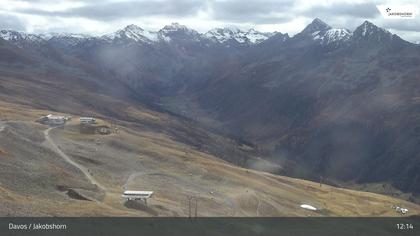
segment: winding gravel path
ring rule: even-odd
[[[87,168],[77,163],[73,160],[68,155],[61,151],[59,147],[55,144],[50,135],[50,131],[56,127],[52,127],[45,130],[44,133],[47,146],[53,150],[55,152],[67,162],[80,170],[90,182],[94,185],[95,185],[102,190],[106,192],[106,187],[105,187],[96,180],[90,173]]]
[[[44,132],[46,142],[46,146],[50,148],[55,152],[67,162],[80,170],[85,176],[89,181],[91,184],[95,185],[103,191],[105,195],[110,194],[110,192],[91,175],[87,168],[77,163],[71,158],[66,154],[60,150],[60,149],[54,142],[49,133],[53,129],[58,127],[52,127],[47,129]],[[104,207],[111,210],[119,212],[123,212],[126,213],[126,211],[122,211],[122,210],[114,207],[102,201],[95,199],[89,199]]]

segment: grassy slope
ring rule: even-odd
[[[212,155],[180,142],[169,133],[153,131],[129,122],[124,123],[120,133],[107,136],[89,135],[81,135],[74,121],[63,129],[54,129],[51,135],[61,149],[79,163],[87,167],[95,178],[107,188],[108,194],[104,194],[89,183],[79,171],[43,147],[42,132],[46,127],[30,122],[39,114],[48,111],[26,110],[4,105],[0,108],[1,117],[23,121],[6,123],[6,129],[0,133],[1,140],[0,147],[2,151],[0,197],[4,203],[0,209],[0,215],[47,215],[70,216],[85,215],[170,216],[188,216],[187,195],[198,196],[198,216],[311,216],[327,215],[352,216],[398,216],[390,207],[394,205],[404,206],[410,209],[410,214],[420,214],[420,206],[397,199],[376,194],[335,188],[325,185],[321,187],[316,183],[249,170],[234,166]],[[148,208],[138,205],[125,205],[121,196],[124,187],[131,189],[145,189],[155,191],[155,195],[149,202]],[[74,200],[57,188],[64,185],[93,201]],[[309,212],[298,207],[304,203],[313,205],[322,210],[316,212]],[[144,117],[153,117],[144,110],[136,114],[144,113]],[[11,110],[17,110],[15,118]],[[21,140],[24,136],[30,140]],[[15,172],[12,179],[9,174]],[[163,120],[158,116],[153,119]],[[40,150],[32,151],[35,147]],[[23,145],[28,147],[20,149]]]

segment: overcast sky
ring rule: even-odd
[[[242,29],[253,28],[262,31],[276,31],[293,35],[300,31],[316,17],[321,19],[332,26],[346,28],[353,30],[366,19],[381,27],[385,28],[409,41],[420,41],[420,15],[413,19],[396,20],[384,19],[376,8],[378,4],[399,5],[410,4],[420,9],[420,0],[374,0],[370,1],[362,0],[299,0],[295,1],[289,0],[1,0],[0,11],[0,29],[11,29],[35,33],[58,32],[87,33],[97,35],[113,32],[129,24],[135,24],[147,30],[157,30],[168,24],[175,22],[183,24],[200,32],[204,32],[212,28],[227,26],[235,26]]]

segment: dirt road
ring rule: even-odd
[[[71,159],[68,155],[61,151],[59,147],[55,144],[51,137],[49,133],[55,127],[47,128],[44,132],[46,143],[46,145],[50,148],[55,152],[67,162],[80,170],[90,182],[94,185],[95,185],[102,190],[106,192],[106,187],[105,187],[96,180],[89,172],[87,168],[77,163]]]

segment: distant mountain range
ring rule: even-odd
[[[367,21],[363,23],[352,32],[347,29],[335,29],[319,19],[315,19],[303,30],[292,37],[283,33],[263,33],[253,30],[244,31],[228,28],[215,29],[203,34],[178,24],[169,25],[156,32],[150,32],[134,25],[130,25],[114,33],[97,37],[69,34],[34,35],[8,30],[0,30],[0,43],[7,44],[8,57],[0,56],[0,62],[11,61],[18,64],[29,61],[35,61],[45,66],[57,65],[57,68],[77,68],[105,80],[120,83],[135,94],[139,103],[146,103],[159,109],[164,109],[195,120],[205,127],[219,131],[243,141],[258,150],[262,157],[278,164],[283,168],[270,171],[311,179],[323,178],[338,182],[363,184],[372,183],[387,183],[403,191],[420,194],[420,47]],[[120,90],[108,88],[117,94],[122,94]]]
[[[277,32],[272,33],[262,32],[251,29],[244,31],[234,27],[220,28],[216,28],[202,34],[177,23],[173,23],[164,27],[158,31],[149,31],[145,30],[140,27],[133,24],[128,26],[113,33],[96,37],[85,34],[61,33],[31,34],[10,30],[0,30],[0,37],[6,40],[14,42],[25,41],[29,41],[38,42],[43,40],[48,41],[53,40],[62,40],[74,44],[89,40],[103,40],[109,42],[116,42],[125,40],[151,44],[164,41],[168,42],[172,38],[169,36],[175,32],[181,32],[189,36],[191,40],[205,41],[210,40],[214,42],[227,45],[231,44],[248,45],[246,46],[258,44],[277,34],[283,35]],[[335,43],[336,42],[349,40],[353,34],[350,30],[342,28],[333,28],[317,18],[313,22],[304,29],[301,33],[306,34],[310,33],[313,37],[313,39],[325,44]],[[366,27],[370,27],[371,24],[367,24]],[[385,32],[388,31],[381,29]],[[370,30],[366,28],[364,30]]]
[[[113,33],[97,37],[82,34],[60,33],[36,34],[30,34],[22,32],[18,32],[13,30],[0,30],[0,37],[6,40],[14,42],[22,41],[23,40],[36,42],[42,40],[48,41],[53,40],[62,40],[71,42],[72,44],[90,40],[101,40],[109,42],[120,42],[125,40],[150,44],[156,43],[164,41],[169,42],[172,34],[181,32],[191,37],[191,40],[210,40],[222,44],[226,44],[233,43],[241,45],[250,45],[259,43],[267,39],[275,33],[264,33],[251,29],[247,31],[243,31],[237,28],[218,28],[211,30],[204,34],[201,34],[195,31],[177,23],[170,24],[158,31],[147,31],[135,25],[129,25],[124,28]]]

